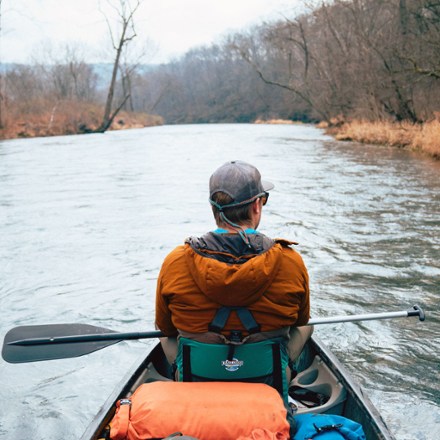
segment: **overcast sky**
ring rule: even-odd
[[[243,30],[254,24],[267,20],[282,18],[283,14],[291,16],[299,12],[303,1],[299,0],[144,0],[135,17],[138,43],[147,39],[153,42],[155,47],[153,62],[166,62],[174,56],[179,56],[191,48],[212,43],[228,33]],[[41,59],[42,55],[51,51],[55,54],[68,43],[81,46],[84,59],[90,62],[106,60],[103,52],[110,40],[105,20],[97,5],[101,4],[103,10],[107,7],[107,0],[0,0],[2,6],[0,52],[1,62],[15,62],[22,63],[31,62],[33,58]]]

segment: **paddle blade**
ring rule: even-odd
[[[108,329],[85,324],[52,324],[50,325],[20,326],[12,329],[5,335],[2,356],[4,360],[10,363],[22,363],[58,359],[77,357],[85,355],[101,349],[121,341],[121,339],[98,341],[87,341],[63,343],[18,345],[9,343],[16,341],[25,340],[31,340],[37,338],[52,338],[69,336],[88,335],[96,335],[104,333],[117,333]]]

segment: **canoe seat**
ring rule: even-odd
[[[268,384],[278,390],[286,404],[288,397],[288,387],[286,375],[286,369],[288,365],[288,356],[284,338],[275,338],[253,343],[245,343],[240,345],[228,344],[215,344],[198,342],[187,338],[179,337],[178,352],[176,361],[179,381],[188,382],[214,381],[235,382],[251,382]]]

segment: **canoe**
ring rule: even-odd
[[[321,405],[310,408],[299,401],[292,401],[292,405],[296,406],[298,414],[311,412],[342,415],[359,423],[363,426],[367,440],[395,440],[377,410],[356,382],[328,348],[314,335],[306,346],[298,368],[298,374],[293,381],[294,385],[328,396],[328,400]],[[115,403],[120,399],[128,397],[143,383],[153,380],[170,380],[170,367],[159,344],[157,344],[133,366],[109,397],[82,436],[80,440],[95,440],[104,438],[104,432],[115,412]]]

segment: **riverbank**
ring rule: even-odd
[[[435,159],[440,160],[440,118],[420,124],[413,124],[409,122],[396,123],[381,121],[352,121],[330,126],[326,123],[319,123],[318,127],[323,128],[326,133],[341,141],[353,141],[367,144],[384,145],[420,151]],[[39,113],[35,112],[26,116],[15,118],[10,115],[5,124],[5,128],[0,128],[0,139],[26,138],[90,133],[95,131],[101,123],[102,110],[99,106],[65,103],[54,105],[50,111]],[[166,122],[161,116],[142,113],[120,111],[109,130],[118,130],[162,125]],[[296,122],[289,120],[276,119],[272,120],[256,120],[254,124],[292,124]],[[70,109],[68,113],[62,110],[66,108]]]
[[[373,122],[365,121],[353,121],[334,126],[329,126],[325,124],[319,124],[320,127],[325,129],[327,134],[334,136],[337,140],[348,141],[354,141],[364,143],[380,145],[387,145],[395,147],[421,151],[435,159],[440,160],[440,119],[430,121],[419,124],[415,124],[408,122],[395,123],[380,121]]]
[[[28,109],[27,113],[19,112],[14,116],[14,112],[7,113],[7,116],[3,122],[3,128],[0,128],[0,139],[26,138],[91,133],[95,131],[100,125],[102,118],[103,110],[100,106],[87,103],[82,103],[67,101],[63,101],[51,106],[49,110],[43,111]],[[109,130],[116,130],[163,125],[165,120],[160,116],[143,113],[120,111],[114,120]],[[46,105],[39,108],[48,108]]]

